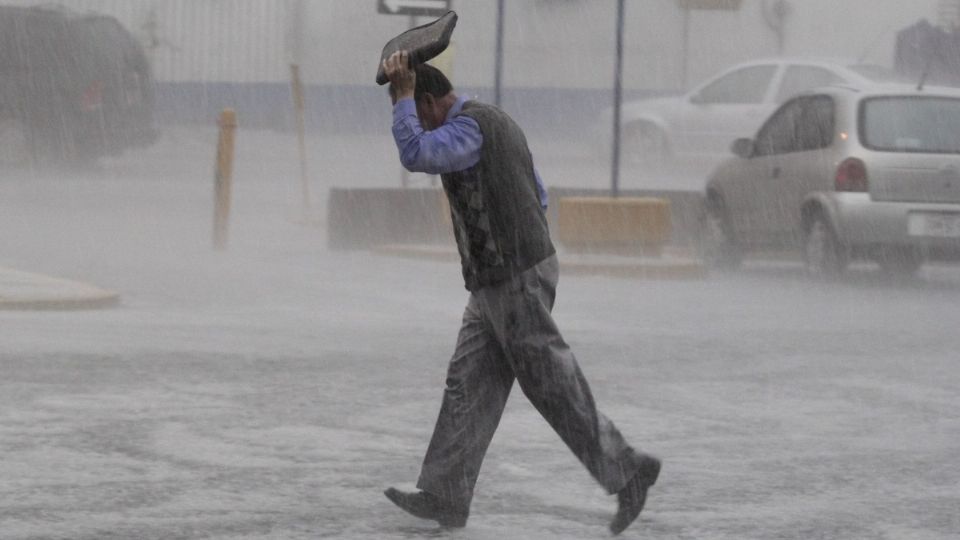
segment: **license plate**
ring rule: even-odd
[[[908,232],[910,236],[932,237],[943,238],[960,238],[960,214],[947,213],[915,212],[908,215]]]

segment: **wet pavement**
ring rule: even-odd
[[[388,486],[412,487],[438,410],[445,372],[466,298],[456,262],[326,250],[322,230],[298,225],[284,165],[250,161],[239,168],[229,250],[210,250],[211,183],[200,155],[176,162],[168,160],[169,142],[145,156],[112,162],[85,176],[0,182],[0,264],[25,271],[93,284],[120,294],[121,302],[105,310],[0,312],[0,539],[194,539],[605,538],[616,500],[604,494],[516,388],[484,463],[468,528],[449,532],[401,513],[380,494]],[[957,366],[960,267],[925,267],[916,279],[890,282],[869,265],[854,267],[850,280],[829,285],[806,280],[795,263],[749,262],[742,273],[681,281],[562,275],[555,316],[592,386],[599,407],[636,446],[664,458],[664,468],[639,521],[624,533],[623,538],[718,539],[949,539],[960,530],[960,370]]]
[[[0,520],[4,538],[603,538],[613,505],[516,389],[482,471],[469,528],[449,533],[398,512],[380,493],[385,486],[412,486],[433,423],[464,297],[447,274],[456,266],[326,254],[324,264],[300,281],[307,301],[201,306],[191,315],[174,305],[146,307],[146,300],[112,310],[58,314],[21,312],[1,315],[5,346],[0,358],[0,450],[3,454]],[[888,291],[871,285],[813,289],[784,270],[763,267],[748,276],[698,283],[648,284],[602,278],[570,278],[562,282],[557,317],[594,388],[599,405],[633,443],[664,458],[664,471],[639,522],[625,533],[625,538],[951,538],[957,529],[960,434],[956,340],[948,334],[958,292],[925,286]],[[358,283],[380,282],[377,265],[413,278],[401,290],[306,283],[339,267],[351,267]]]

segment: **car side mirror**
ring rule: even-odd
[[[749,138],[738,138],[732,143],[731,150],[735,155],[744,159],[748,159],[754,156],[755,148],[755,144],[753,140]]]

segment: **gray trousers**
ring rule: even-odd
[[[620,490],[637,471],[641,455],[630,447],[610,420],[597,411],[590,389],[569,346],[564,341],[551,315],[558,278],[557,256],[552,256],[512,279],[472,293],[466,308],[455,352],[450,362],[440,413],[425,457],[417,487],[463,509],[469,508],[482,461],[499,422],[515,378],[526,396],[598,482],[611,494]]]

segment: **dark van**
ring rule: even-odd
[[[95,14],[80,14],[58,7],[30,7],[0,6],[0,166],[21,166],[40,163],[85,161],[120,152],[130,147],[147,145],[156,138],[153,123],[153,78],[147,57],[136,39],[112,17]]]

